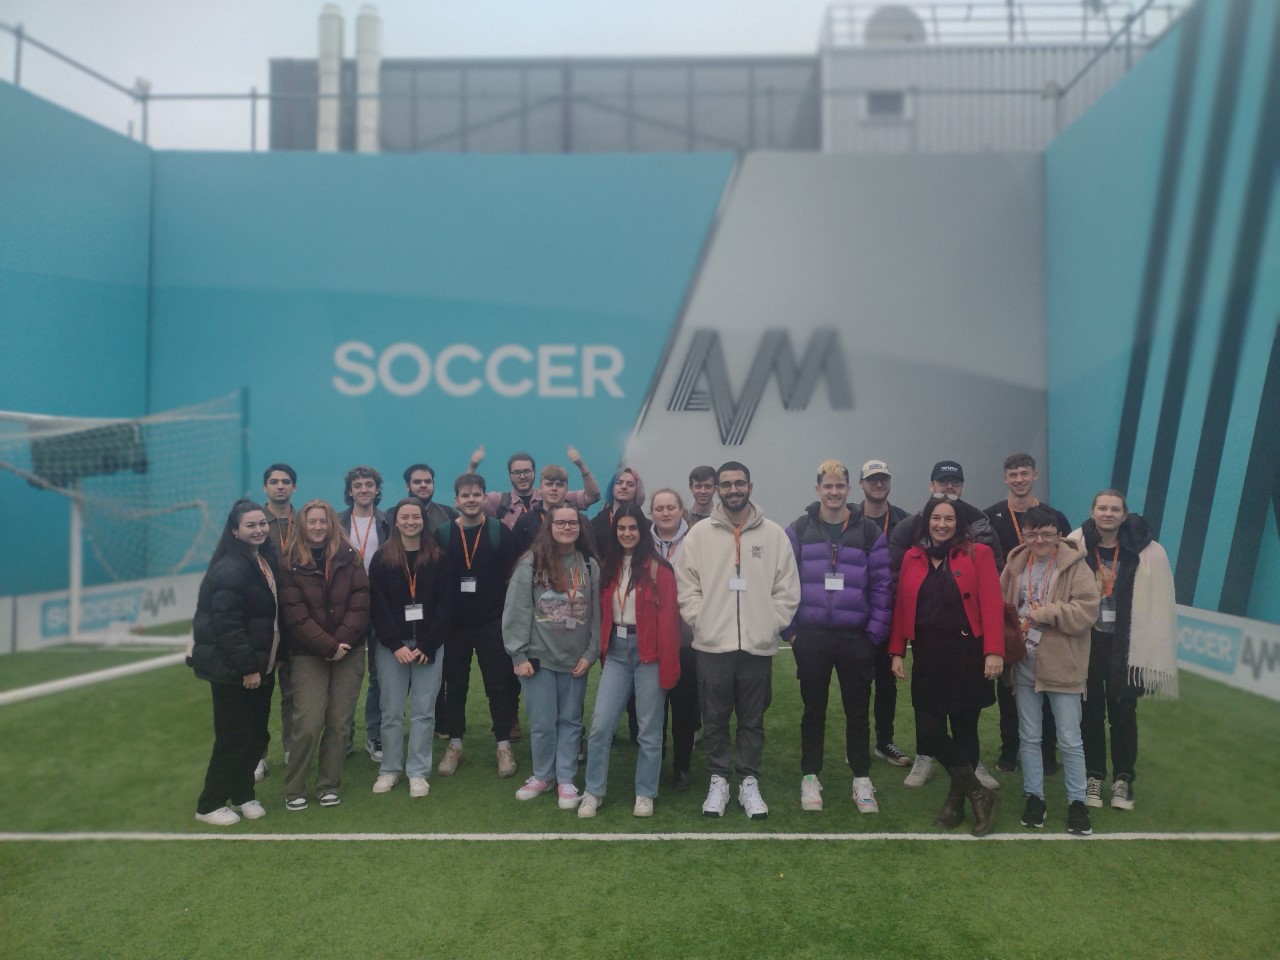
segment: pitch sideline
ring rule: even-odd
[[[1067,833],[1022,833],[992,834],[978,839],[966,834],[901,833],[712,833],[686,832],[643,834],[619,833],[342,833],[300,834],[112,832],[0,832],[0,843],[51,842],[343,842],[349,843],[406,841],[429,842],[506,842],[529,843],[557,841],[604,842],[653,842],[692,841],[699,842],[896,841],[980,843],[985,842],[1234,842],[1263,843],[1280,842],[1280,832],[1125,832],[1078,837]]]

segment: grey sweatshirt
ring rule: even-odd
[[[532,556],[527,554],[517,563],[508,586],[502,621],[504,645],[515,666],[536,658],[541,667],[561,672],[571,672],[581,658],[592,664],[599,658],[601,621],[600,600],[600,566],[594,561],[589,561],[576,551],[567,559],[566,571],[577,571],[580,582],[574,598],[548,587],[534,586]]]

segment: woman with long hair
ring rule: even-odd
[[[701,715],[698,697],[697,654],[692,648],[693,630],[680,618],[679,679],[669,693],[670,724],[673,753],[674,788],[681,792],[691,786],[691,760],[697,732],[701,726]],[[673,565],[690,527],[682,498],[673,488],[663,488],[653,494],[650,503],[654,546],[659,556]]]
[[[621,505],[629,503],[642,507],[646,498],[643,482],[634,468],[625,465],[617,470],[609,482],[601,508],[591,521],[591,529],[592,543],[596,553],[602,556],[607,552],[612,535],[612,523],[615,512]]]
[[[431,532],[423,528],[427,511],[422,501],[412,496],[400,500],[390,512],[391,530],[386,542],[380,547],[370,566],[371,616],[378,645],[375,654],[380,685],[383,757],[372,791],[377,794],[391,792],[404,772],[408,775],[411,798],[426,797],[429,793],[436,701],[442,679],[443,648],[451,605],[451,573],[448,561]],[[406,697],[409,701],[408,755],[406,759],[403,733]]]
[[[1110,807],[1128,811],[1135,806],[1133,787],[1138,744],[1137,701],[1142,696],[1156,694],[1172,698],[1178,695],[1177,638],[1174,580],[1168,558],[1141,515],[1129,512],[1126,499],[1118,489],[1104,489],[1093,498],[1090,518],[1069,537],[1084,545],[1086,562],[1094,573],[1100,591],[1100,611],[1091,631],[1090,654],[1082,721],[1086,774],[1086,806],[1100,808],[1107,767],[1107,735],[1109,727],[1112,782]]]
[[[290,654],[293,689],[292,737],[285,784],[285,807],[291,811],[305,810],[309,802],[304,792],[317,746],[320,752],[315,791],[321,807],[338,806],[343,765],[354,726],[354,716],[364,674],[364,647],[370,612],[370,584],[359,552],[349,543],[333,507],[316,498],[303,505],[279,568],[281,623],[285,645]]]
[[[234,503],[199,590],[193,624],[194,646],[188,662],[198,677],[211,683],[215,741],[195,815],[198,821],[220,826],[265,816],[265,810],[254,794],[254,770],[269,741],[268,725],[279,643],[274,551],[268,541],[268,522],[261,506],[247,499]]]
[[[575,783],[587,673],[600,652],[600,570],[592,554],[590,535],[574,506],[555,507],[529,549],[515,567],[507,590],[503,618],[503,641],[522,687],[529,717],[533,773],[516,792],[517,799],[530,800],[556,787],[560,809],[573,809],[581,799]]]
[[[1000,796],[981,785],[976,776],[969,749],[976,740],[980,709],[995,702],[994,682],[1003,670],[1004,606],[993,553],[985,544],[974,543],[969,527],[959,519],[954,502],[943,498],[931,498],[922,511],[922,539],[905,552],[900,571],[889,648],[893,673],[899,679],[906,679],[903,656],[909,642],[913,651],[911,687],[921,752],[941,760],[951,779],[947,799],[934,824],[950,828],[963,822],[965,797],[972,805],[974,820],[971,833],[979,837],[991,831]]]
[[[577,810],[579,818],[593,817],[606,792],[610,751],[618,721],[630,698],[634,697],[638,722],[634,816],[652,817],[662,761],[662,727],[667,693],[679,678],[680,621],[674,573],[669,563],[657,555],[647,520],[638,506],[625,502],[616,508],[603,564],[601,622],[612,626],[601,634],[602,671],[595,702],[589,742],[585,792]]]

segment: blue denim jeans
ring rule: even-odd
[[[583,730],[582,717],[587,676],[575,678],[569,673],[542,667],[531,677],[520,677],[530,726],[530,741],[534,778],[572,785],[577,771],[577,753]]]
[[[1025,794],[1045,798],[1044,789],[1043,756],[1041,749],[1043,721],[1043,697],[1048,699],[1057,728],[1057,743],[1062,755],[1062,764],[1068,801],[1085,800],[1086,778],[1083,745],[1081,734],[1082,703],[1080,694],[1051,692],[1037,693],[1032,684],[1015,683],[1015,694],[1019,717],[1020,760],[1022,768]]]
[[[659,682],[658,663],[640,664],[636,637],[633,633],[624,639],[614,636],[610,641],[596,696],[589,740],[586,776],[586,791],[601,798],[606,793],[610,751],[620,718],[634,691],[638,724],[638,752],[635,775],[636,796],[657,797],[662,757],[662,730],[666,698]]]
[[[380,683],[381,703],[381,733],[384,751],[379,773],[428,778],[432,770],[436,699],[441,682],[444,657],[443,647],[437,651],[434,663],[401,665],[386,646],[378,644],[375,654]],[[406,698],[409,698],[409,720],[408,755],[406,760],[403,733]]]

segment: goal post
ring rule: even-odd
[[[134,635],[113,628],[104,633],[84,629],[85,555],[91,555],[110,582],[128,582],[198,571],[206,564],[216,544],[226,510],[245,488],[245,392],[241,391],[209,402],[130,419],[76,418],[0,410],[0,467],[36,488],[63,497],[69,505],[68,598],[69,640],[99,642]]]

